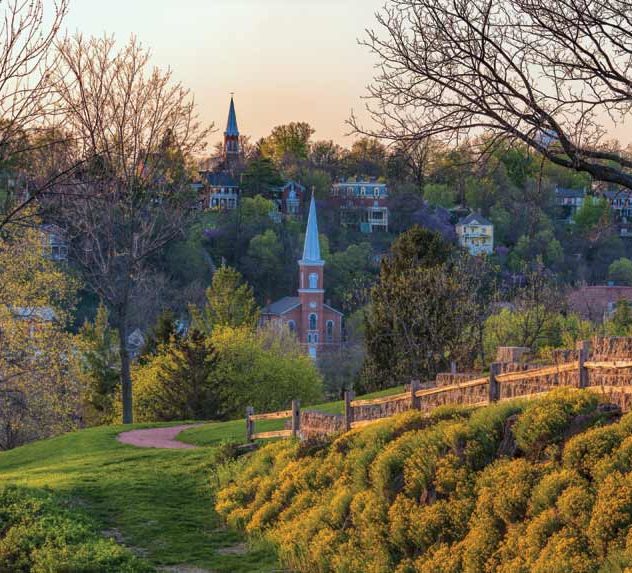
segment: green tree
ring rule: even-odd
[[[608,336],[630,336],[632,332],[632,305],[626,300],[621,300],[616,303],[615,310],[611,317],[605,322],[605,329]]]
[[[483,215],[489,215],[491,209],[495,204],[497,200],[497,187],[494,181],[491,177],[479,177],[471,176],[466,179],[465,186],[465,198],[468,206],[481,211]]]
[[[141,360],[145,358],[156,354],[160,351],[161,347],[170,343],[177,335],[177,326],[175,314],[171,309],[164,309],[159,315],[154,325],[147,335],[146,340],[141,355]]]
[[[386,148],[380,141],[374,138],[363,137],[353,142],[350,152],[346,156],[345,161],[347,165],[347,171],[352,175],[370,177],[379,177],[384,174],[386,163]]]
[[[283,247],[276,232],[269,228],[263,233],[252,238],[249,245],[246,257],[242,258],[242,265],[246,274],[255,286],[257,292],[265,298],[271,298],[276,295],[279,285],[278,279],[282,272],[283,266]]]
[[[248,196],[264,195],[274,188],[282,185],[283,180],[279,171],[270,157],[256,157],[249,162],[242,175],[241,183],[244,190]]]
[[[287,408],[292,399],[299,399],[304,406],[313,403],[322,398],[323,392],[322,379],[314,363],[303,351],[295,336],[289,336],[289,332],[278,332],[281,326],[269,325],[268,327],[255,332],[242,328],[219,328],[213,331],[210,341],[217,352],[218,361],[213,373],[213,378],[218,387],[222,389],[223,406],[226,416],[242,416],[247,406],[252,406],[258,411],[271,411]]]
[[[608,278],[624,285],[632,285],[632,261],[627,258],[619,258],[610,264],[608,271]]]
[[[37,228],[15,225],[10,236],[0,234],[0,449],[9,449],[26,442],[76,428],[79,421],[77,414],[80,410],[80,382],[74,361],[68,358],[74,356],[73,338],[66,330],[74,304],[77,282],[58,265],[43,256],[41,236]],[[24,210],[23,215],[37,221],[32,213]]]
[[[364,242],[359,244],[350,245],[346,250],[331,254],[326,258],[325,275],[326,284],[330,286],[328,293],[332,298],[333,305],[345,309],[345,312],[353,312],[356,306],[352,296],[357,289],[368,289],[376,278],[376,268],[372,261],[373,252],[370,243]]]
[[[304,160],[308,157],[310,146],[310,140],[315,130],[308,123],[302,122],[291,122],[291,123],[275,127],[269,136],[262,140],[259,145],[261,154],[265,157],[272,159],[278,165],[286,161]]]
[[[170,343],[161,347],[161,351],[147,363],[138,367],[134,371],[135,403],[135,417],[140,421],[158,421],[204,419],[219,419],[222,415],[222,402],[220,392],[212,373],[217,360],[216,353],[202,332],[192,328],[186,337],[179,339],[172,338]]]
[[[611,220],[610,208],[606,199],[602,198],[598,198],[586,197],[581,207],[575,212],[574,219],[578,231],[585,234],[591,232],[597,227],[604,227],[609,225]]]
[[[202,310],[192,309],[194,328],[206,333],[211,333],[215,327],[244,327],[251,330],[256,327],[259,316],[259,311],[253,293],[252,287],[245,283],[241,274],[233,268],[226,266],[220,268],[215,272],[211,285],[207,290],[206,295],[207,302]]]
[[[96,425],[112,422],[114,418],[116,394],[120,378],[120,357],[118,351],[118,335],[115,330],[110,327],[107,308],[101,303],[98,308],[94,322],[85,322],[77,338],[77,346],[80,351],[79,359],[82,376],[82,399],[84,406],[84,420],[89,425]]]
[[[363,389],[372,389],[398,384],[413,378],[428,380],[454,359],[464,367],[470,364],[480,345],[478,323],[481,319],[481,306],[487,306],[477,293],[487,292],[481,285],[481,269],[473,267],[473,259],[456,251],[433,232],[415,227],[401,235],[393,244],[391,256],[383,261],[378,281],[371,291],[371,303],[366,314],[366,336],[367,358],[363,372]]]
[[[455,205],[456,201],[455,193],[450,189],[447,184],[435,183],[427,183],[423,189],[423,197],[431,206],[439,206],[447,208],[453,207]]]

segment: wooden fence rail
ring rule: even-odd
[[[618,393],[622,395],[632,395],[632,373],[629,385],[615,386],[599,383],[589,386],[589,371],[632,369],[632,360],[625,359],[588,361],[588,344],[582,340],[577,347],[579,360],[560,364],[545,366],[512,372],[502,372],[503,364],[497,363],[491,364],[489,375],[450,385],[421,389],[419,381],[413,379],[407,392],[371,399],[356,399],[352,391],[345,392],[344,401],[343,428],[347,430],[364,426],[389,417],[407,409],[427,410],[443,403],[460,403],[476,406],[519,397],[532,398],[548,391],[560,384],[559,374],[578,372],[578,382],[572,381],[575,386],[604,394]],[[282,411],[255,414],[253,408],[249,407],[246,413],[246,435],[249,443],[257,439],[265,439],[301,436],[301,414],[298,400],[293,400],[291,409]],[[255,422],[259,421],[291,419],[290,428],[280,430],[255,433]],[[533,390],[535,380],[553,376],[554,383],[541,384],[542,389]],[[501,390],[507,384],[511,395],[501,397]],[[511,392],[521,390],[525,393],[512,395]],[[477,391],[476,388],[487,387],[487,390]],[[373,414],[366,418],[367,411]],[[515,384],[528,383],[519,387]],[[565,385],[569,386],[567,377]]]

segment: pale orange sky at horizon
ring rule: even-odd
[[[113,34],[122,43],[133,34],[151,50],[154,64],[162,68],[171,67],[174,77],[194,93],[201,120],[206,124],[214,122],[216,130],[210,142],[220,141],[226,124],[230,94],[234,92],[239,130],[254,141],[268,134],[274,126],[294,121],[307,121],[316,131],[314,139],[331,139],[348,147],[354,139],[344,135],[351,130],[345,123],[352,111],[362,116],[365,103],[362,99],[373,76],[374,56],[357,40],[364,37],[366,28],[375,27],[375,12],[384,4],[384,0],[182,0],[178,3],[168,0],[109,0],[105,2],[90,0],[70,0],[70,9],[64,26],[69,33],[80,32],[87,35]],[[626,142],[632,141],[632,130],[620,125],[612,130],[612,137]]]
[[[356,42],[374,22],[374,12],[383,5],[383,0],[185,0],[178,3],[167,0],[110,0],[106,3],[89,0],[71,0],[65,27],[69,33],[80,32],[87,35],[114,34],[118,41],[125,42],[133,33],[152,53],[153,63],[162,68],[171,67],[174,77],[193,91],[201,119],[207,124],[213,121],[217,130],[210,139],[219,141],[226,124],[230,95],[233,91],[240,132],[255,141],[269,133],[274,126],[293,121],[307,121],[316,131],[314,139],[332,139],[341,144],[350,145],[353,139],[344,135],[350,130],[345,124],[352,111],[361,112],[364,107],[362,99],[372,75],[373,58],[367,49]]]

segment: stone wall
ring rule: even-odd
[[[468,372],[466,373],[441,373],[437,374],[436,379],[436,387],[449,386],[458,384],[472,380],[482,376],[481,373]]]
[[[590,360],[596,361],[617,360],[632,360],[632,337],[596,337],[591,340]]]
[[[354,421],[371,420],[393,416],[393,415],[405,412],[412,408],[412,402],[411,398],[408,398],[400,400],[368,405],[354,407],[353,409]]]
[[[301,410],[300,431],[302,438],[307,439],[333,434],[344,431],[345,426],[344,415],[329,414],[317,411],[309,410]]]

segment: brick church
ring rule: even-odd
[[[324,351],[340,346],[342,339],[342,324],[343,314],[325,303],[324,274],[323,274],[325,262],[321,259],[315,199],[312,194],[310,205],[302,259],[298,261],[299,271],[299,283],[298,296],[283,298],[265,307],[261,314],[261,323],[272,322],[280,322],[288,325],[289,329],[295,333],[311,357],[315,358]]]

